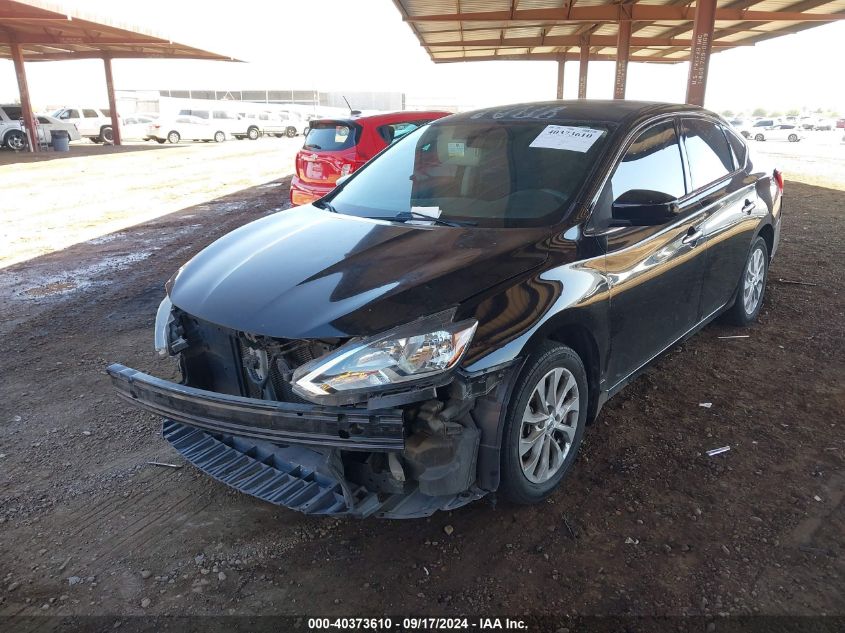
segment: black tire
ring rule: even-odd
[[[214,134],[214,138],[213,140],[217,143],[221,143],[225,141],[226,140],[226,136],[224,132],[219,130]]]
[[[296,136],[298,134],[297,133],[296,129],[292,126],[288,126],[286,129],[285,133],[288,138],[292,138]]]
[[[500,490],[503,497],[516,504],[536,504],[547,498],[557,487],[572,467],[582,440],[586,423],[589,398],[587,375],[582,360],[571,348],[552,342],[546,342],[527,360],[515,387],[508,410],[503,431],[501,458],[501,479]],[[558,368],[566,370],[574,379],[578,392],[578,411],[572,415],[573,436],[560,466],[552,476],[542,483],[530,481],[524,469],[520,449],[520,441],[523,437],[524,425],[523,416],[533,401],[534,391],[546,374]],[[530,460],[534,449],[530,449],[526,454]],[[541,460],[543,457],[542,448],[538,448]]]
[[[734,304],[725,314],[725,320],[733,325],[742,326],[747,326],[754,322],[758,317],[764,301],[769,265],[769,253],[766,241],[761,237],[757,237],[753,243],[743,269],[736,293]],[[752,261],[757,251],[761,251],[763,268],[762,279],[762,286],[759,293],[759,297],[749,313],[745,300],[746,289],[749,282],[749,270]]]
[[[102,138],[98,137],[91,137],[90,140],[92,143],[99,144],[103,142]]]
[[[159,144],[164,144],[168,141],[165,139],[155,138],[157,139],[153,139]]]
[[[765,139],[764,135],[760,133],[759,133],[755,135],[754,140],[757,141],[764,141]]]
[[[111,126],[103,126],[100,131],[101,133],[99,138],[106,144],[113,144],[114,138],[113,130]]]
[[[175,144],[179,143],[181,139],[181,135],[177,131],[173,130],[168,133],[166,140],[170,143]]]
[[[26,149],[28,145],[27,138],[21,130],[10,130],[5,136],[3,140],[3,145],[14,151],[22,151]]]
[[[256,140],[259,138],[260,134],[259,129],[256,127],[249,127],[247,133],[247,138],[250,140]]]
[[[798,142],[799,139],[797,135],[795,134],[790,134],[788,137],[788,141],[791,142]]]

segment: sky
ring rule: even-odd
[[[232,63],[186,60],[116,60],[113,64],[117,90],[176,89],[290,89],[332,91],[396,91],[406,93],[409,102],[462,108],[556,98],[556,63],[539,61],[433,64],[390,0],[285,0],[241,0],[235,3],[158,0],[128,3],[111,0],[53,0],[57,4],[104,17],[116,25],[131,24],[180,42],[235,57],[248,63]],[[840,67],[845,56],[845,21],[712,56],[705,106],[717,111],[749,112],[756,107],[783,112],[792,108],[832,110],[845,114],[845,88]],[[100,106],[106,103],[102,62],[96,60],[29,63],[27,67],[31,96],[37,109],[74,103]],[[629,64],[627,98],[679,102],[684,100],[688,68],[686,63],[670,65]],[[613,62],[590,62],[587,98],[612,98]],[[0,61],[0,103],[18,99],[18,92],[11,61]],[[576,97],[578,65],[574,60],[566,65],[564,98]]]

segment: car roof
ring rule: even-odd
[[[394,111],[362,116],[322,117],[311,120],[313,123],[328,122],[333,122],[362,125],[387,123],[402,120],[412,121],[431,118],[438,118],[446,116],[452,113],[445,111]]]
[[[487,108],[456,114],[449,117],[444,124],[487,119],[542,122],[567,121],[630,123],[657,115],[690,112],[710,112],[697,106],[661,102],[618,100],[557,100],[553,101],[520,103]]]

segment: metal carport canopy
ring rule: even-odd
[[[25,124],[28,130],[35,130],[35,124],[24,67],[24,61],[50,61],[98,58],[104,61],[107,88],[115,144],[120,144],[120,130],[112,77],[111,60],[134,58],[199,59],[228,61],[237,61],[230,57],[180,44],[138,28],[105,23],[99,17],[69,10],[54,3],[37,0],[0,0],[0,59],[12,59],[15,66]],[[29,143],[31,151],[38,151],[38,143]]]
[[[755,43],[845,18],[845,0],[610,0],[393,0],[434,63],[501,60],[554,60],[558,62],[558,98],[562,98],[564,62],[569,58],[580,59],[578,97],[585,98],[589,60],[608,60],[616,62],[614,98],[624,98],[628,62],[664,63],[691,62],[687,88],[687,102],[703,106],[710,53]]]

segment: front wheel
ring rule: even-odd
[[[762,307],[767,278],[769,259],[768,247],[763,237],[758,237],[753,244],[750,252],[738,286],[734,305],[726,314],[729,321],[736,325],[747,326],[756,320]]]
[[[754,140],[757,141],[764,141],[765,139],[764,135],[759,133],[755,135]]]
[[[247,137],[251,140],[256,140],[258,139],[260,134],[258,128],[253,127],[249,127],[247,134]]]
[[[502,476],[501,491],[504,497],[515,503],[530,504],[541,502],[552,493],[573,465],[583,436],[587,418],[588,386],[585,368],[579,356],[571,348],[547,341],[528,360],[517,383],[507,415],[502,442]]]
[[[285,133],[287,137],[292,138],[296,136],[297,135],[297,131],[296,130],[293,126],[289,126],[288,128],[287,126]]]
[[[791,142],[798,142],[799,139],[797,135],[795,134],[790,134],[788,137],[788,141]]]
[[[226,139],[225,133],[221,131],[217,131],[214,135],[213,140],[217,143],[221,143],[225,141]]]
[[[167,141],[172,144],[178,144],[181,139],[181,135],[175,130],[168,133],[167,137]]]
[[[5,145],[10,149],[16,151],[23,151],[28,145],[26,137],[21,130],[11,130],[5,137]]]

